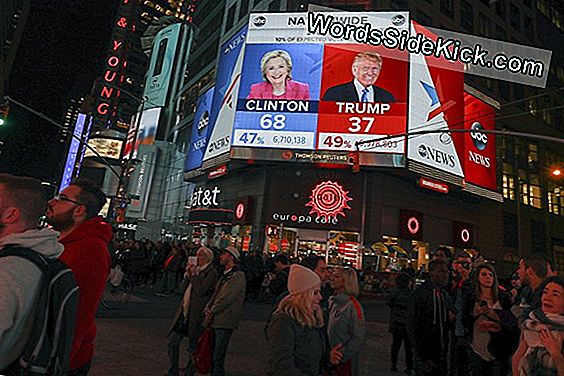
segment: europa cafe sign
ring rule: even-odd
[[[104,73],[99,82],[97,103],[95,108],[96,116],[99,122],[98,125],[108,128],[108,120],[116,115],[117,108],[117,104],[120,94],[119,88],[123,83],[125,75],[124,74],[127,63],[126,57],[128,52],[130,35],[135,31],[134,19],[133,17],[136,7],[135,0],[122,0],[117,18],[114,25],[109,55],[105,62]]]

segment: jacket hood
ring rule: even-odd
[[[102,217],[94,217],[82,223],[78,226],[70,233],[63,238],[61,238],[62,242],[66,244],[80,239],[89,238],[93,237],[101,239],[103,242],[108,243],[112,239],[113,233],[111,225],[103,221]]]
[[[335,304],[342,305],[346,304],[349,301],[350,297],[348,294],[344,293],[336,295],[332,297],[331,298],[331,299]]]
[[[58,242],[59,233],[51,229],[46,228],[42,229],[36,229],[30,230],[20,233],[16,233],[8,235],[1,239],[0,240],[0,249],[1,249],[9,245],[15,245],[30,248],[46,257],[52,258],[56,258],[62,253],[64,249],[63,245]]]

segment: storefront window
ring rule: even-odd
[[[547,197],[548,209],[550,213],[557,215],[564,215],[564,198],[561,192],[561,187],[552,182],[549,182]]]

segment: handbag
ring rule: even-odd
[[[212,365],[212,361],[214,342],[214,332],[212,328],[206,328],[203,333],[199,338],[196,345],[196,348],[193,354],[193,358],[195,370],[199,373],[203,374],[207,374],[211,372]]]

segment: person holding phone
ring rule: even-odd
[[[485,263],[477,266],[473,274],[472,280],[473,292],[465,297],[463,319],[466,329],[471,351],[470,358],[470,372],[471,376],[505,375],[509,373],[509,360],[518,341],[519,331],[516,318],[509,310],[511,304],[510,297],[498,288],[498,279],[494,268],[491,264]]]

